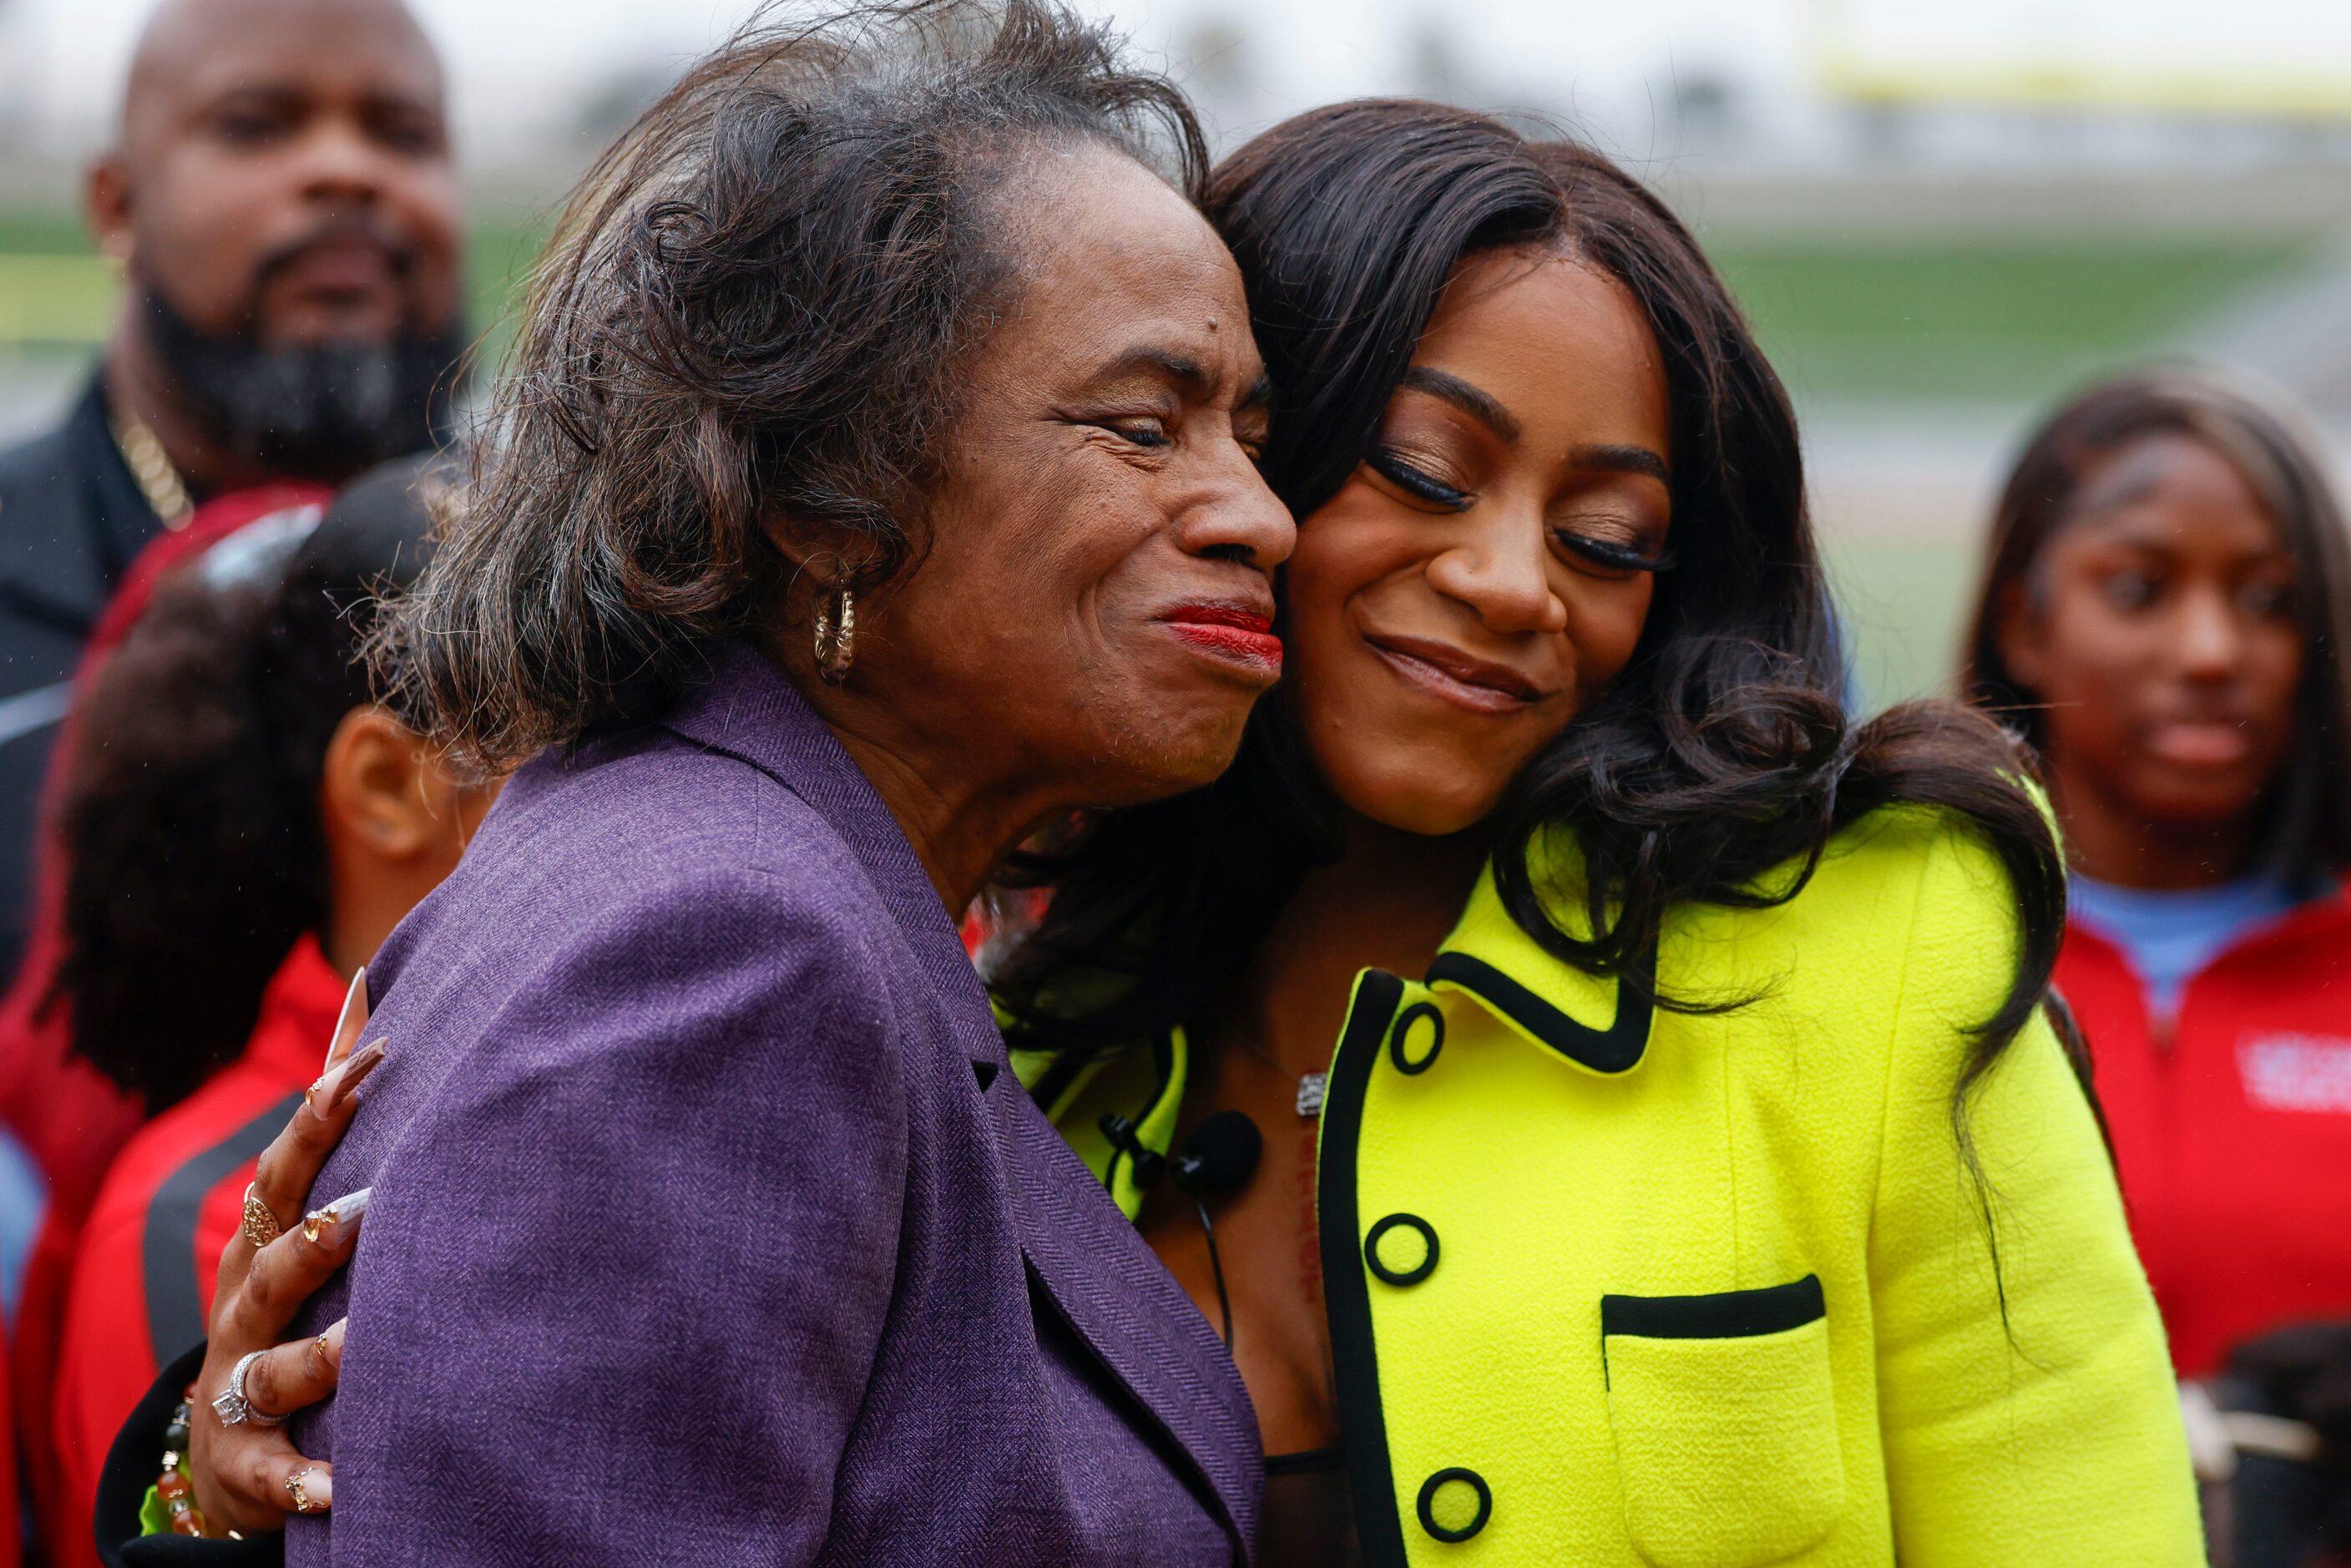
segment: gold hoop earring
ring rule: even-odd
[[[855,608],[852,591],[841,587],[819,601],[814,618],[813,651],[818,670],[823,680],[837,686],[846,681],[854,661]]]

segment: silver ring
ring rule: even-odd
[[[281,1425],[287,1417],[260,1411],[252,1405],[244,1389],[248,1370],[266,1352],[256,1351],[246,1354],[234,1364],[225,1390],[212,1402],[212,1406],[223,1425],[228,1427],[249,1423],[256,1426],[268,1427]]]

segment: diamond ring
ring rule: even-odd
[[[286,1417],[263,1412],[253,1406],[245,1391],[248,1369],[266,1352],[256,1351],[246,1354],[234,1364],[225,1390],[212,1401],[212,1406],[225,1427],[248,1423],[260,1427],[275,1427],[282,1424]]]

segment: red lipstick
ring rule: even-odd
[[[1272,632],[1272,618],[1261,612],[1228,605],[1196,604],[1181,606],[1159,617],[1177,636],[1198,647],[1234,661],[1279,671],[1282,664],[1283,644]]]

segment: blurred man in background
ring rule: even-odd
[[[0,1013],[0,1156],[28,1151],[38,1179],[29,1196],[15,1158],[1,1159],[0,1293],[9,1299],[18,1444],[50,1555],[87,1556],[88,1521],[60,1508],[47,1419],[67,1270],[78,1228],[110,1158],[146,1112],[68,1051],[47,1000],[57,946],[38,911],[55,901],[56,867],[40,865],[36,821],[52,750],[86,643],[142,546],[184,528],[199,503],[235,492],[260,506],[303,498],[434,440],[462,344],[458,199],[438,56],[400,0],[163,0],[140,37],[112,146],[88,175],[85,209],[99,246],[124,281],[118,319],[89,387],[58,428],[0,456],[0,978],[16,977]]]
[[[135,55],[114,145],[89,173],[85,209],[99,246],[125,280],[119,319],[89,389],[58,428],[0,456],[0,977],[16,968],[28,922],[35,804],[78,653],[125,566],[152,534],[183,525],[196,503],[225,491],[287,477],[336,484],[385,459],[426,445],[461,345],[458,200],[437,54],[400,0],[166,0],[149,21]]]

